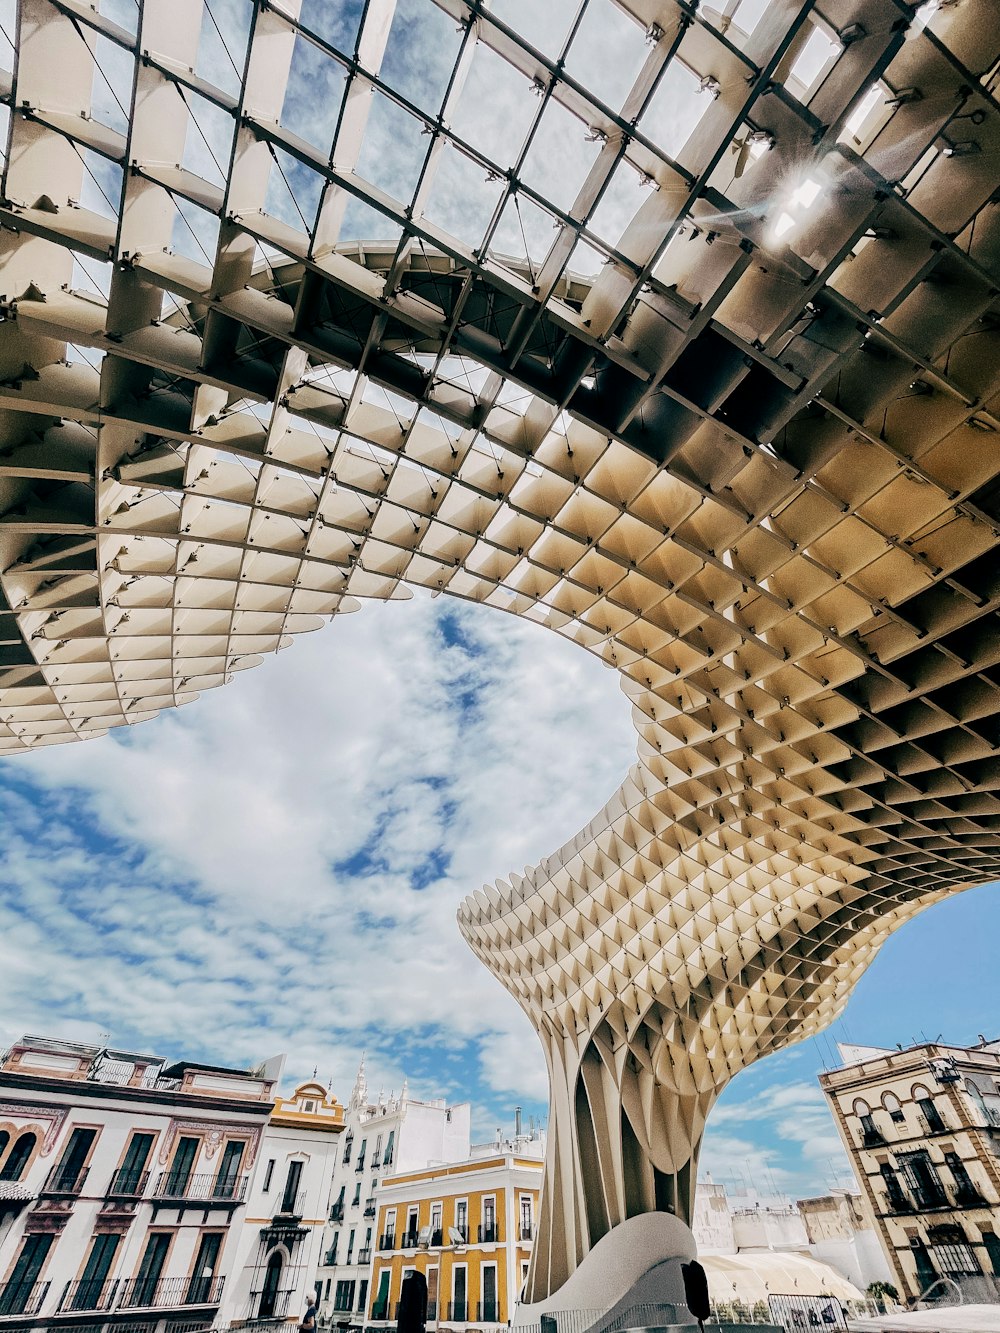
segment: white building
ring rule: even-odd
[[[274,1096],[283,1056],[251,1071],[184,1062],[167,1065],[156,1057],[45,1038],[24,1037],[0,1061],[0,1329],[79,1327],[171,1333],[298,1312],[310,1289],[319,1254],[333,1154],[343,1123],[342,1108],[311,1084],[286,1101]]]
[[[863,1291],[873,1282],[894,1283],[894,1276],[861,1195],[844,1189],[838,1189],[825,1196],[799,1200],[798,1207],[807,1231],[810,1253],[833,1268]]]
[[[368,1299],[376,1237],[378,1183],[388,1175],[464,1160],[470,1151],[471,1109],[467,1102],[448,1107],[444,1099],[426,1102],[408,1098],[405,1081],[399,1097],[381,1092],[370,1101],[363,1058],[346,1111],[344,1132],[332,1178],[329,1219],[317,1281],[321,1301],[321,1319],[342,1324],[362,1324]]]

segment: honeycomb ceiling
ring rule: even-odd
[[[95,735],[189,701],[334,615],[420,586],[497,607],[549,626],[616,666],[634,708],[639,761],[604,813],[546,863],[467,900],[460,917],[467,938],[544,1029],[642,1050],[659,1083],[715,1089],[752,1058],[830,1019],[889,929],[938,894],[997,876],[1000,820],[1000,356],[1000,23],[995,0],[823,0],[478,2],[238,0],[6,0],[0,6],[0,86],[7,129],[0,225],[0,753]]]

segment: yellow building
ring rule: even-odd
[[[377,1325],[394,1323],[403,1278],[414,1269],[424,1273],[428,1288],[427,1325],[443,1329],[503,1325],[511,1318],[526,1277],[532,1249],[542,1177],[544,1139],[540,1136],[475,1147],[468,1161],[399,1175],[382,1181],[368,1322]]]

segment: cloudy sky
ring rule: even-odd
[[[618,785],[636,750],[628,709],[613,674],[572,644],[497,612],[418,596],[409,602],[366,606],[187,708],[125,733],[0,764],[0,1045],[30,1030],[239,1064],[287,1051],[290,1078],[317,1070],[345,1098],[365,1048],[370,1083],[473,1101],[477,1134],[512,1122],[514,1105],[544,1116],[546,1089],[541,1054],[526,1018],[461,943],[454,914],[463,895],[554,850],[581,827]],[[994,980],[1000,894],[981,888],[933,909],[890,940],[834,1031],[757,1065],[734,1082],[713,1117],[702,1164],[714,1177],[800,1192],[823,1189],[846,1170],[815,1076],[835,1059],[834,1040],[895,1044],[939,1035],[958,1042],[1000,1033],[1000,994]],[[480,46],[475,53],[451,125],[504,171],[515,161],[538,103],[523,80]],[[436,113],[447,88],[461,34],[429,0],[399,0],[381,73],[391,88]],[[642,30],[607,0],[592,0],[567,56],[566,68],[619,107],[648,50]],[[404,203],[411,199],[428,141],[413,118],[380,94],[374,99],[357,172]],[[588,127],[550,102],[523,167],[524,178],[562,207],[569,206],[599,150]],[[299,40],[281,123],[325,151],[331,141],[345,81],[333,63]],[[446,154],[427,214],[476,245],[500,187]],[[217,30],[206,20],[197,70],[224,87],[237,87],[250,16],[250,0],[212,0]],[[711,100],[679,63],[644,112],[643,129],[674,153]],[[577,12],[577,0],[496,0],[493,7],[556,56]],[[213,180],[229,157],[233,122],[198,102],[183,162]],[[502,216],[492,243],[505,253],[541,259],[554,238],[552,217],[528,201]],[[290,161],[273,173],[266,207],[295,227],[316,213],[320,178]],[[636,171],[622,162],[594,218],[594,237],[613,245],[646,195]],[[326,40],[352,51],[362,4],[304,0],[303,16]],[[131,85],[131,63],[107,44],[94,112],[116,126]],[[174,243],[197,259],[213,249],[217,221],[180,203]],[[389,239],[393,226],[358,202],[348,208],[341,236]],[[84,185],[86,204],[104,212],[120,184],[111,167]],[[125,25],[135,24],[135,0],[113,0],[100,6]],[[593,274],[603,256],[579,246],[572,267]],[[77,279],[102,291],[107,276],[89,261]]]
[[[546,1089],[541,1051],[522,1012],[466,949],[454,921],[463,894],[544,856],[581,827],[617,786],[634,754],[634,732],[615,675],[572,643],[500,612],[418,595],[405,603],[368,604],[186,708],[94,742],[54,748],[0,765],[0,1046],[27,1030],[112,1042],[162,1054],[243,1063],[287,1051],[290,1078],[318,1070],[346,1098],[361,1052],[366,1049],[370,1086],[398,1087],[406,1074],[414,1093],[472,1100],[479,1135],[512,1122],[514,1104],[544,1116]],[[832,1038],[886,1044],[939,1034],[958,1042],[1000,1030],[992,945],[1000,925],[1000,893],[978,889],[932,910],[889,941]],[[702,1166],[717,1179],[753,1178],[762,1188],[821,1189],[844,1168],[815,1076],[835,1055],[826,1035],[762,1063],[736,1079],[714,1115]]]

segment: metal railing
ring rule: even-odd
[[[111,1309],[119,1284],[117,1280],[99,1279],[80,1279],[66,1284],[57,1308],[59,1312],[74,1311],[96,1311],[103,1312]]]
[[[355,1171],[358,1175],[363,1172],[365,1168],[365,1158],[362,1156],[357,1159],[355,1167]]]
[[[418,1242],[418,1232],[414,1231],[403,1234],[400,1238],[398,1244],[398,1248],[405,1249],[416,1249]]]
[[[37,1314],[48,1292],[50,1285],[49,1281],[26,1282],[22,1281],[9,1281],[0,1285],[0,1319],[5,1317]]]
[[[429,1244],[432,1247],[440,1247],[443,1242],[443,1234],[442,1229],[440,1227],[432,1229],[430,1237]]]
[[[519,1240],[526,1241],[533,1239],[533,1226],[529,1223],[522,1223],[520,1227]]]
[[[481,1243],[496,1243],[499,1239],[499,1229],[496,1223],[482,1224],[478,1227],[478,1241]]]
[[[370,1199],[366,1201],[363,1216],[366,1218],[374,1218],[376,1215],[376,1205],[374,1199]]]
[[[336,1202],[331,1209],[330,1216],[330,1222],[342,1222],[344,1218],[344,1204],[341,1202]]]
[[[295,1292],[295,1288],[279,1289],[270,1294],[270,1313],[260,1314],[260,1304],[265,1291],[261,1288],[256,1290],[252,1289],[249,1295],[248,1311],[254,1311],[253,1315],[248,1315],[249,1322],[262,1321],[267,1321],[267,1326],[271,1327],[275,1321],[283,1320],[288,1314]]]
[[[168,1171],[158,1174],[151,1196],[157,1199],[203,1202],[220,1205],[237,1204],[244,1202],[249,1177],[245,1173],[237,1177],[221,1177],[215,1174],[196,1174],[186,1175]]]
[[[372,1252],[370,1246],[365,1246],[360,1249],[358,1253],[357,1260],[358,1264],[366,1264],[370,1261]]]
[[[378,1248],[383,1251],[396,1249],[396,1237],[394,1231],[389,1231],[380,1235]]]
[[[304,1209],[305,1191],[300,1189],[290,1193],[286,1190],[282,1197],[280,1205],[276,1212],[275,1216],[289,1217],[293,1216],[297,1217],[302,1215]]]
[[[141,1196],[145,1192],[150,1176],[150,1171],[120,1168],[115,1171],[107,1188],[106,1197],[116,1197],[133,1198]]]
[[[499,1318],[499,1306],[497,1300],[493,1300],[481,1301],[477,1303],[476,1310],[476,1317],[478,1321],[497,1322]]]
[[[126,1281],[116,1308],[170,1308],[206,1304],[217,1304],[221,1299],[225,1278],[221,1277],[178,1277],[158,1278],[152,1281],[148,1278],[139,1277]]]
[[[328,1266],[337,1266],[338,1260],[336,1247],[332,1247],[325,1252],[323,1263]]]
[[[447,1319],[459,1322],[466,1322],[468,1315],[468,1301],[462,1301],[460,1302],[454,1301],[447,1304]]]
[[[71,1195],[80,1193],[89,1173],[89,1168],[75,1169],[56,1164],[48,1174],[39,1194],[58,1194]]]

